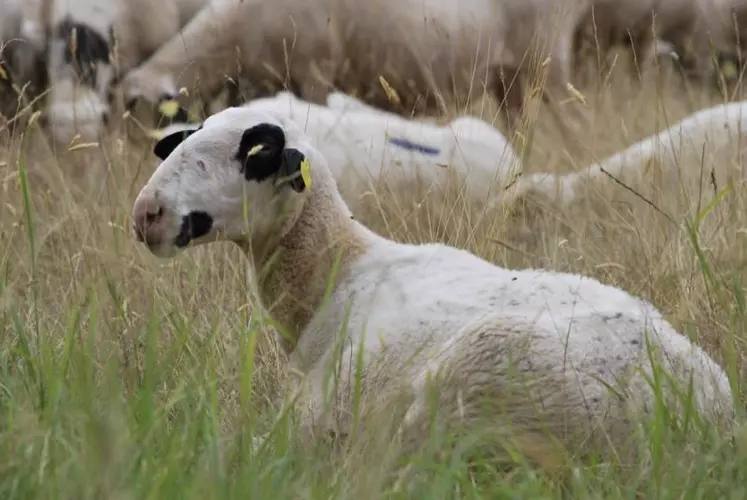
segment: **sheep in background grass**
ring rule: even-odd
[[[574,53],[582,54],[581,45],[584,41],[593,46],[595,52],[599,50],[598,56],[604,57],[612,47],[620,45],[631,48],[631,68],[644,72],[653,67],[657,59],[664,56],[677,60],[684,51],[695,28],[702,20],[699,4],[703,0],[594,0],[592,6],[588,10],[574,41]],[[575,62],[580,62],[581,57]]]
[[[24,13],[28,5],[21,0],[0,0],[0,93],[2,101],[0,111],[6,118],[10,119],[25,106],[24,99],[29,100],[36,96],[45,85],[45,73],[39,49],[34,42],[26,37],[23,32]]]
[[[576,201],[585,193],[583,184],[612,177],[628,186],[640,185],[646,174],[649,161],[659,160],[666,170],[680,177],[688,172],[674,172],[684,158],[702,158],[704,151],[709,153],[729,144],[741,144],[747,127],[747,101],[716,106],[698,111],[663,131],[640,141],[626,149],[572,173],[558,176],[553,174],[533,174],[520,179],[513,194],[517,197],[532,192],[539,193],[566,204]],[[722,188],[736,177],[741,181],[746,177],[740,161],[730,175],[724,178],[724,172],[713,172],[712,177],[710,172],[691,172],[710,185],[713,181]]]
[[[274,113],[233,107],[208,118],[197,130],[177,132],[158,141],[153,151],[162,161],[135,200],[132,211],[134,236],[156,256],[170,259],[190,247],[220,240],[234,241],[246,254],[258,295],[257,306],[272,317],[281,334],[281,342],[289,356],[288,368],[305,374],[297,388],[302,434],[308,437],[333,433],[341,437],[351,432],[352,388],[360,379],[363,411],[374,410],[379,403],[390,416],[396,409],[388,403],[403,396],[406,408],[400,431],[405,444],[415,447],[429,430],[428,393],[438,389],[438,420],[453,431],[488,428],[487,437],[500,443],[511,442],[541,466],[553,467],[553,458],[598,448],[603,452],[610,444],[620,450],[634,437],[639,415],[655,412],[658,404],[647,380],[654,366],[668,370],[678,382],[693,387],[692,401],[703,417],[733,417],[734,405],[727,375],[706,353],[674,329],[652,304],[587,277],[544,270],[513,270],[498,267],[463,250],[440,244],[401,244],[382,237],[356,221],[340,195],[326,160],[294,121]],[[662,397],[671,394],[658,371]],[[324,384],[332,369],[337,375],[336,383]],[[648,361],[649,347],[656,359]]]
[[[291,92],[281,92],[273,97],[252,100],[242,107],[255,111],[276,113],[292,120],[306,132],[316,147],[327,159],[336,182],[340,184],[355,183],[355,192],[364,192],[371,189],[380,181],[399,183],[417,179],[430,186],[445,187],[453,171],[465,183],[468,196],[490,205],[499,199],[506,187],[521,172],[521,163],[510,144],[500,132],[486,122],[470,116],[460,117],[443,126],[409,119],[368,106],[351,97],[335,93],[327,97],[328,106],[322,106],[298,99]],[[197,124],[173,124],[153,136],[160,137],[178,130],[194,129]]]
[[[191,90],[198,81],[198,92],[212,92],[224,79],[238,71],[238,61],[246,78],[257,84],[270,80],[276,86],[286,86],[303,99],[320,104],[332,88],[357,95],[383,109],[392,109],[391,99],[399,110],[438,108],[444,113],[446,102],[464,102],[468,96],[478,99],[486,88],[495,92],[515,120],[523,109],[528,71],[547,66],[546,99],[564,131],[585,122],[587,116],[578,103],[559,104],[567,95],[566,85],[571,78],[572,39],[589,0],[560,2],[549,0],[469,0],[455,3],[442,0],[409,0],[392,5],[392,1],[326,0],[319,2],[244,0],[220,0],[207,5],[181,32],[158,50],[150,59],[122,79],[122,90],[127,99],[157,103],[166,93],[176,99],[180,86]],[[382,75],[390,88],[381,82]]]
[[[84,142],[97,140],[110,111],[109,96],[117,71],[127,71],[151,54],[160,45],[177,33],[181,26],[201,7],[205,0],[176,0],[154,2],[143,0],[51,0],[53,3],[48,20],[39,18],[27,21],[27,31],[38,34],[39,26],[50,25],[50,40],[47,40],[47,73],[52,84],[46,102],[47,109],[46,120],[52,136],[59,143],[68,144],[77,136]]]

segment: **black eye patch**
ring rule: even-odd
[[[201,211],[192,211],[187,215],[182,217],[180,231],[174,241],[174,245],[180,248],[184,248],[193,240],[201,237],[209,233],[213,225],[213,218],[205,212]]]

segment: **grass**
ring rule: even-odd
[[[389,458],[386,446],[294,447],[275,405],[283,378],[282,359],[267,328],[253,318],[245,261],[238,250],[225,243],[191,250],[173,261],[158,261],[130,239],[128,216],[135,196],[157,163],[147,146],[116,129],[99,147],[68,151],[51,145],[34,124],[6,140],[0,172],[0,498],[130,499],[219,498],[405,498],[408,494],[392,489],[384,466]],[[647,180],[627,191],[611,181],[588,186],[589,193],[574,205],[561,207],[531,196],[476,223],[481,208],[455,196],[421,198],[418,186],[363,194],[342,188],[357,217],[375,230],[400,241],[441,241],[464,247],[500,265],[517,268],[542,267],[586,274],[651,300],[676,325],[727,367],[739,393],[745,367],[745,248],[747,213],[741,184],[710,186],[700,173],[733,169],[744,147],[737,140],[728,147],[681,159],[675,170],[650,164]],[[469,468],[463,447],[437,461],[429,451],[409,458],[423,470],[423,478],[409,494],[414,498],[747,498],[747,437],[739,431],[734,443],[707,426],[673,426],[663,409],[647,432],[652,461],[623,472],[615,464],[568,464],[568,479],[562,486],[521,463],[508,472],[485,461]],[[543,108],[529,120],[534,132],[526,167],[529,172],[559,172],[577,169],[721,99],[716,94],[685,88],[675,75],[638,82],[618,65],[612,77],[583,87],[594,113],[594,127],[584,141],[588,154],[569,156]],[[269,445],[254,451],[251,438],[274,428]],[[490,106],[472,108],[491,122]]]

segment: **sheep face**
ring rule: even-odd
[[[212,241],[229,240],[259,249],[276,242],[290,222],[299,214],[310,182],[308,154],[315,155],[306,137],[296,125],[276,115],[242,108],[229,108],[209,118],[201,125],[168,135],[156,143],[153,151],[162,161],[136,199],[133,209],[133,230],[135,238],[146,245],[154,255],[165,258],[172,257],[185,248]]]
[[[151,104],[155,104],[164,100],[174,99],[178,97],[178,91],[174,78],[167,74],[157,74],[142,68],[131,71],[122,78],[120,86],[124,98],[128,104],[128,107],[132,107],[137,101],[143,100]]]
[[[48,117],[51,134],[56,141],[62,143],[69,143],[77,134],[85,141],[94,141],[98,139],[109,112],[107,97],[114,74],[114,69],[109,58],[109,41],[103,35],[84,23],[75,22],[68,16],[59,22],[49,43],[48,60],[49,78],[53,84],[48,97]]]

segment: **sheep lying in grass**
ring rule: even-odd
[[[465,251],[441,244],[402,244],[384,238],[356,221],[341,197],[326,160],[294,121],[278,114],[243,108],[229,108],[207,119],[198,129],[171,134],[155,144],[154,152],[162,161],[135,200],[132,213],[134,234],[156,257],[171,258],[190,247],[220,240],[236,242],[249,258],[252,280],[259,292],[258,306],[272,317],[289,356],[289,368],[306,375],[297,388],[302,432],[307,436],[350,433],[353,386],[360,382],[361,408],[371,410],[393,397],[407,398],[401,433],[406,443],[418,444],[429,426],[428,393],[438,388],[438,420],[453,430],[482,428],[483,423],[500,443],[510,440],[542,466],[556,451],[555,438],[570,452],[579,452],[591,444],[623,446],[635,428],[635,411],[655,412],[659,402],[655,394],[669,395],[662,369],[669,370],[677,382],[692,385],[692,404],[706,417],[734,412],[727,374],[702,350],[676,331],[650,303],[586,277],[543,270],[515,270],[500,268]],[[325,384],[330,368],[336,372],[337,382]],[[323,403],[333,396],[332,411]],[[652,376],[656,391],[646,382]]]
[[[485,89],[493,90],[504,101],[512,117],[517,119],[524,103],[527,73],[539,67],[548,68],[544,95],[564,130],[584,122],[586,116],[574,100],[566,106],[559,104],[566,96],[566,86],[571,77],[572,39],[589,0],[564,2],[545,0],[470,0],[456,3],[439,0],[374,1],[348,0],[324,0],[319,2],[246,0],[224,0],[208,4],[180,33],[161,47],[149,60],[122,78],[122,90],[127,99],[143,99],[154,104],[166,94],[176,97],[181,85],[191,89],[198,81],[199,92],[215,93],[215,88],[241,68],[246,78],[257,84],[270,80],[275,86],[287,86],[304,99],[321,105],[326,94],[335,88],[357,95],[383,109],[390,108],[392,99],[398,109],[425,111],[435,105],[445,112],[445,102],[464,102],[468,98],[478,98]]]
[[[730,144],[740,144],[747,126],[747,102],[743,101],[716,106],[701,110],[660,132],[638,142],[628,148],[578,171],[560,176],[549,174],[533,174],[518,181],[514,195],[519,196],[531,191],[538,192],[551,198],[556,198],[564,203],[571,203],[583,194],[582,185],[590,181],[596,181],[611,177],[627,185],[635,185],[641,182],[648,169],[648,164],[653,160],[658,160],[669,170],[675,169],[682,160],[689,157],[701,158],[704,152],[711,152]],[[697,176],[709,176],[708,184],[714,183],[723,187],[734,178],[725,179],[719,175],[698,171]],[[733,173],[739,179],[743,179],[745,174],[739,161]]]
[[[417,179],[429,185],[445,186],[452,171],[466,183],[467,196],[489,203],[499,198],[505,188],[521,171],[520,161],[503,135],[488,123],[470,116],[460,117],[443,126],[412,120],[367,106],[356,99],[335,94],[328,96],[328,101],[337,107],[318,105],[298,99],[291,92],[280,92],[275,97],[255,99],[244,105],[248,110],[277,113],[288,118],[307,131],[314,145],[327,159],[336,183],[354,182],[357,192],[371,190],[380,179],[397,184]],[[196,124],[174,124],[157,133],[156,137],[180,130],[194,128]]]

